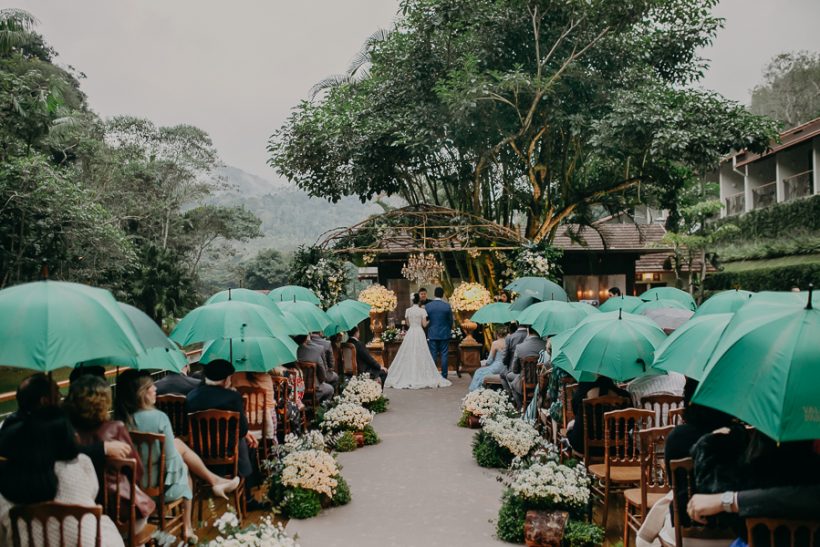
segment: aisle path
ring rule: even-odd
[[[498,472],[477,467],[471,455],[471,441],[474,431],[456,426],[460,411],[460,401],[466,392],[470,376],[458,379],[451,375],[452,387],[435,390],[387,390],[386,395],[390,400],[389,412],[375,416],[374,425],[383,442],[342,455],[338,458],[352,492],[352,502],[346,506],[323,511],[318,517],[302,521],[292,519],[286,528],[289,534],[298,534],[301,547],[353,546],[358,547],[498,546],[506,544],[494,538],[494,522],[500,505],[501,485],[496,479]]]

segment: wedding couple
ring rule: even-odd
[[[391,364],[384,386],[400,389],[412,389],[446,387],[450,386],[451,382],[447,380],[447,360],[453,317],[451,306],[443,301],[444,291],[439,286],[435,291],[435,299],[426,303],[424,307],[419,306],[420,299],[418,293],[413,295],[413,305],[407,310],[405,315],[409,328],[397,353]],[[441,375],[437,370],[433,355],[441,355]],[[428,327],[429,339],[425,334],[424,327]]]

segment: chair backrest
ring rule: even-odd
[[[337,374],[341,377],[344,373],[344,365],[342,359],[342,349],[340,344],[335,343],[331,342],[331,347],[333,355],[334,362],[336,366],[336,370]]]
[[[102,506],[91,507],[65,504],[54,502],[47,502],[36,504],[10,507],[9,514],[12,530],[12,547],[32,546],[36,545],[46,547],[86,547],[92,544],[87,540],[91,539],[96,547],[102,547],[101,530]],[[92,529],[93,536],[83,532],[85,523],[85,531]],[[38,541],[38,534],[42,534],[42,542]],[[93,524],[88,521],[88,517],[95,519]]]
[[[356,349],[355,345],[348,343],[343,343],[341,346],[341,357],[342,365],[341,372],[346,375],[356,375],[358,367],[357,362]]]
[[[317,403],[316,398],[316,388],[317,384],[316,369],[316,363],[303,361],[298,361],[297,366],[302,372],[305,388],[303,400],[308,402],[315,407]]]
[[[521,373],[522,402],[524,408],[526,408],[530,399],[531,399],[539,380],[538,373],[538,356],[532,356],[521,359],[521,364],[522,368]]]
[[[668,414],[668,425],[674,425],[676,426],[685,423],[684,414],[685,407],[681,406],[670,410]]]
[[[114,523],[123,536],[129,540],[125,544],[129,544],[136,534],[136,475],[137,463],[135,459],[128,458],[124,459],[106,457],[101,487],[103,501],[102,505],[105,513]]]
[[[166,462],[165,445],[165,435],[136,431],[130,431],[129,433],[143,464],[144,470],[140,482],[140,487],[145,493],[161,502],[164,498],[165,466]]]
[[[565,431],[569,424],[574,418],[574,412],[572,408],[572,398],[579,384],[571,377],[567,377],[562,380],[562,384],[560,389],[562,406],[563,427]]]
[[[232,476],[238,475],[238,457],[239,435],[240,413],[232,411],[211,410],[189,413],[190,439],[190,446],[200,457],[206,466],[227,465],[233,466]]]
[[[284,435],[290,432],[288,416],[288,403],[291,402],[295,403],[295,392],[291,389],[289,379],[285,376],[272,376],[275,407],[277,414],[277,428],[281,427]]]
[[[671,483],[667,474],[664,456],[666,439],[675,427],[671,426],[654,427],[643,429],[638,432],[640,443],[641,487],[642,518],[645,518],[648,507],[648,494],[666,494],[671,488]]]
[[[241,394],[243,398],[244,407],[248,422],[248,427],[249,431],[259,431],[266,435],[265,426],[265,414],[267,411],[267,393],[265,389],[257,387],[244,386],[242,387],[237,387],[237,392]]]
[[[738,535],[732,530],[700,526],[692,522],[687,513],[688,501],[695,492],[694,464],[692,457],[669,461],[669,467],[673,496],[673,516],[675,531],[676,545],[683,545],[683,538],[710,539],[733,539]]]
[[[674,409],[683,407],[683,397],[672,395],[650,395],[641,398],[641,407],[655,412],[655,424],[658,426],[665,426],[671,424],[669,416],[669,412]]]
[[[626,408],[631,404],[628,399],[615,395],[607,395],[599,397],[586,399],[583,401],[584,447],[584,462],[587,466],[596,463],[601,463],[605,462],[604,453],[606,446],[605,430],[606,424],[605,413]]]
[[[799,546],[812,547],[820,547],[820,520],[811,521],[763,518],[747,518],[746,522],[748,542],[749,547],[776,547],[784,546],[795,547]]]
[[[605,424],[604,423],[605,462],[608,467],[615,465],[620,466],[641,466],[639,435],[640,431],[651,428],[654,424],[655,414],[652,410],[629,408],[611,411],[604,414]]]
[[[169,419],[176,437],[183,437],[188,435],[188,417],[186,407],[186,397],[182,395],[169,394],[157,396],[155,406],[159,410],[165,413]]]

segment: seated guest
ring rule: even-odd
[[[8,416],[0,425],[0,432],[5,431],[7,427],[23,421],[23,419],[37,409],[47,406],[56,405],[59,398],[59,392],[57,384],[50,379],[45,373],[37,373],[23,379],[18,386],[16,393],[17,410]]]
[[[380,379],[383,386],[387,375],[387,369],[378,363],[370,353],[365,344],[362,343],[359,338],[359,327],[355,327],[348,331],[348,342],[355,346],[357,365],[357,374],[368,373],[372,379]]]
[[[522,391],[523,383],[521,377],[523,370],[522,361],[529,357],[538,357],[541,351],[545,351],[546,343],[534,329],[530,325],[527,336],[522,341],[515,345],[513,358],[510,364],[510,370],[506,376],[509,388],[508,392],[512,397],[515,403],[516,408],[521,407],[523,396]]]
[[[165,395],[169,394],[186,395],[197,386],[201,384],[201,379],[194,378],[189,376],[190,366],[186,365],[179,374],[171,372],[155,382],[157,395]]]
[[[210,485],[217,496],[227,499],[226,494],[236,489],[240,482],[238,477],[230,480],[221,477],[208,470],[199,456],[183,442],[175,437],[170,421],[166,414],[154,407],[157,394],[155,385],[148,371],[128,370],[119,376],[116,387],[116,402],[115,417],[124,422],[130,430],[165,435],[165,461],[165,500],[169,502],[184,498],[184,536],[190,542],[196,542],[197,538],[191,520],[191,511],[192,485],[189,470]],[[153,461],[143,461],[144,465],[151,466],[154,471],[151,476],[156,477],[159,469],[159,453],[155,451]],[[144,459],[147,455],[147,450],[141,455]]]
[[[12,545],[12,525],[9,512],[16,505],[25,505],[52,501],[67,504],[89,507],[96,507],[99,483],[91,460],[79,451],[74,431],[61,409],[54,407],[43,407],[25,416],[21,422],[9,428],[13,450],[6,454],[7,460],[0,464],[0,545]],[[82,537],[79,537],[78,522],[74,519],[65,519],[63,527],[63,539],[65,543],[59,543],[57,526],[50,526],[47,533],[37,524],[32,525],[31,538],[23,530],[22,545],[26,547],[46,545],[96,545],[96,528],[89,517],[82,520]],[[102,515],[100,545],[118,547],[124,544],[115,525],[108,516]]]
[[[305,335],[294,336],[294,339],[299,346],[297,353],[297,357],[299,361],[315,363],[316,385],[316,396],[318,401],[321,402],[332,397],[334,392],[334,387],[331,385],[330,380],[338,380],[338,376],[334,373],[331,377],[324,363],[324,351],[322,347],[311,343],[309,337]]]
[[[257,407],[248,409],[249,412],[255,413],[264,423],[264,427],[265,439],[271,439],[276,442],[277,417],[276,410],[276,397],[274,392],[273,379],[270,374],[266,373],[248,372],[236,372],[232,377],[232,384],[234,388],[244,387],[259,388],[264,390],[266,394],[265,406],[263,406],[261,401],[257,401]]]
[[[71,383],[69,392],[63,404],[65,410],[78,435],[79,443],[84,445],[102,441],[117,440],[128,444],[130,449],[127,457],[137,461],[136,478],[138,484],[142,480],[143,468],[141,460],[123,422],[109,420],[112,403],[112,396],[110,387],[104,379],[94,375],[82,375]],[[154,501],[138,487],[135,495],[137,510],[137,530],[141,530],[155,507]],[[131,498],[131,492],[121,487],[119,491],[123,498]],[[107,471],[99,466],[96,472],[100,478]],[[117,493],[117,484],[110,484],[109,488],[112,492]],[[122,504],[122,509],[126,510],[126,504]]]
[[[607,395],[618,395],[624,397],[630,396],[626,391],[616,386],[612,379],[599,375],[595,381],[591,382],[580,382],[574,394],[571,402],[574,416],[574,420],[568,425],[567,438],[573,450],[579,453],[583,453],[584,449],[584,400],[595,398]]]
[[[471,383],[469,387],[469,391],[473,391],[482,387],[485,378],[490,375],[499,375],[504,366],[503,364],[506,347],[505,339],[507,332],[506,327],[500,326],[495,329],[495,339],[491,346],[489,355],[486,361],[483,362],[481,367],[474,372]]]
[[[323,337],[322,333],[318,332],[314,332],[310,334],[308,342],[312,345],[318,346],[323,352],[324,359],[323,362],[328,373],[327,378],[328,378],[327,383],[329,383],[335,387],[338,382],[338,376],[336,372],[336,364],[331,341]]]
[[[87,375],[94,376],[105,379],[105,368],[102,366],[94,365],[88,366],[80,363],[73,368],[69,376],[69,381],[72,382],[79,378],[79,377]]]
[[[239,428],[240,442],[238,452],[238,470],[240,476],[246,478],[249,487],[245,489],[248,510],[254,511],[265,507],[253,498],[250,485],[254,470],[249,454],[249,448],[256,448],[258,444],[254,436],[249,433],[247,417],[244,410],[244,404],[242,396],[236,391],[231,389],[231,377],[235,371],[233,365],[225,360],[215,360],[203,366],[203,371],[205,379],[203,383],[188,393],[186,397],[186,409],[191,413],[199,411],[214,410],[234,411],[239,413]],[[215,470],[218,474],[221,470]]]
[[[682,396],[686,382],[686,377],[679,373],[675,372],[669,372],[666,374],[660,374],[644,376],[635,379],[627,384],[626,389],[636,407],[640,407],[642,399],[645,397],[656,395],[665,395]]]

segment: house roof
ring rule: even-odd
[[[664,268],[665,261],[673,255],[667,252],[662,253],[644,254],[636,261],[635,268],[636,273],[657,273],[670,272],[673,270]],[[691,269],[684,264],[682,270],[687,272],[691,270],[697,272],[701,271],[702,261],[698,258],[694,258]],[[713,273],[718,270],[707,260],[707,272]]]
[[[660,243],[666,232],[663,226],[656,224],[647,224],[639,225],[632,223],[597,223],[592,227],[582,227],[572,224],[562,226],[552,244],[566,252],[583,251],[659,253],[668,252],[670,248]]]
[[[740,167],[754,162],[762,158],[797,145],[820,135],[820,117],[806,123],[786,131],[780,134],[780,144],[775,144],[766,152],[762,154],[756,154],[744,150],[727,159],[735,158],[735,167]]]

